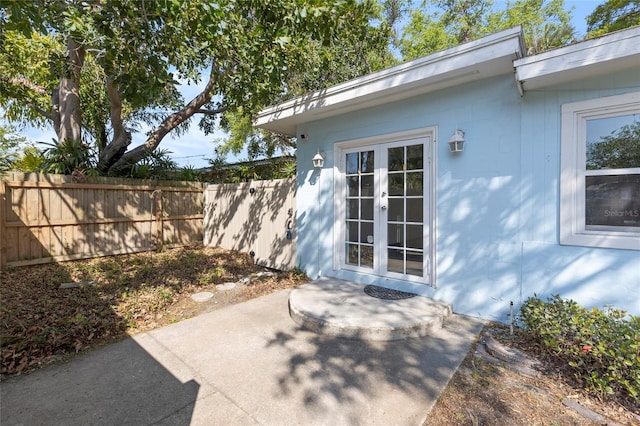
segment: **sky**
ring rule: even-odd
[[[159,147],[172,152],[171,157],[181,166],[192,166],[197,168],[210,166],[207,158],[214,158],[215,141],[224,138],[224,134],[220,132],[210,135],[206,135],[198,129],[197,124],[198,120],[196,116],[192,121],[190,132],[178,138],[169,135],[164,138]],[[600,4],[605,0],[565,0],[565,9],[572,9],[572,24],[576,30],[576,35],[579,39],[586,34],[586,17]],[[30,140],[50,142],[56,135],[51,131],[31,128],[27,128],[21,133]],[[196,96],[207,82],[203,81],[199,86],[190,86],[184,85],[180,86],[180,90],[186,102]],[[134,133],[131,148],[144,142],[144,132]],[[228,156],[227,161],[231,162],[245,159],[241,153],[238,158]],[[506,1],[493,1],[497,7],[504,6]]]

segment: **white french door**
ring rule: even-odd
[[[339,149],[338,176],[336,199],[338,229],[336,245],[340,268],[431,285],[432,245],[432,167],[431,163],[432,135],[360,146]]]

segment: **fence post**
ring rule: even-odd
[[[6,264],[6,221],[5,216],[7,200],[6,199],[6,185],[3,179],[0,183],[0,271],[5,270]]]
[[[154,199],[155,213],[156,235],[155,234],[156,242],[156,251],[162,251],[164,239],[163,234],[163,213],[162,190],[158,189],[153,192]]]

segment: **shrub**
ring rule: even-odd
[[[629,397],[637,403],[640,402],[640,317],[629,316],[622,310],[608,307],[603,310],[598,308],[588,309],[582,307],[572,300],[563,299],[556,295],[545,302],[536,297],[527,299],[521,309],[521,318],[530,337],[541,346],[543,351],[557,360],[568,364],[572,369],[576,378],[583,384],[585,388],[601,397],[611,395]]]

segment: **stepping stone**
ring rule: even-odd
[[[88,286],[95,286],[98,284],[94,281],[82,281],[80,282],[76,282],[62,283],[59,287],[59,289],[63,289],[76,288]]]
[[[196,293],[191,296],[191,297],[194,301],[202,303],[202,302],[206,302],[212,299],[214,295],[210,292],[199,292],[201,293]]]
[[[216,285],[216,289],[219,290],[230,290],[236,287],[236,283],[232,282],[229,282],[225,283]]]

